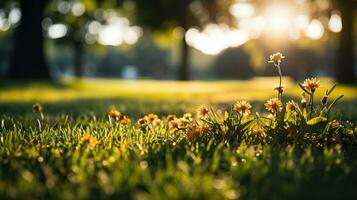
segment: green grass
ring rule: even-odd
[[[347,142],[321,143],[310,142],[306,138],[283,145],[252,140],[247,131],[247,138],[232,141],[222,140],[213,134],[221,134],[222,130],[213,130],[201,139],[193,141],[186,138],[184,133],[168,129],[165,123],[142,130],[135,126],[123,126],[109,121],[106,115],[113,106],[131,117],[133,121],[148,113],[158,113],[162,118],[169,113],[180,115],[186,112],[195,112],[196,107],[202,103],[211,105],[215,108],[228,109],[230,104],[242,98],[253,101],[253,112],[263,110],[262,104],[267,98],[275,96],[272,90],[274,78],[243,81],[192,82],[182,83],[174,82],[144,81],[84,80],[80,82],[55,85],[36,83],[25,85],[5,85],[0,91],[0,199],[356,199],[355,184],[357,177],[356,129],[346,129],[351,139]],[[335,91],[335,95],[346,94],[345,100],[337,104],[334,114],[335,118],[356,122],[357,116],[356,110],[357,88],[342,86]],[[293,82],[285,80],[286,98],[299,98],[300,92]],[[44,119],[31,111],[31,106],[36,100],[44,104]],[[89,133],[99,141],[95,146],[81,142],[84,133]],[[232,128],[222,122],[216,122],[229,132]],[[325,85],[332,85],[330,80],[322,80]],[[232,131],[233,135],[240,135],[239,131]],[[325,87],[320,90],[319,97],[323,94]],[[272,129],[272,133],[281,129]]]

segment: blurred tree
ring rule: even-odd
[[[136,10],[136,21],[142,26],[157,31],[171,30],[178,27],[182,28],[183,32],[181,42],[181,54],[179,68],[179,80],[189,80],[189,61],[190,49],[186,41],[185,32],[192,27],[203,28],[210,23],[223,23],[232,25],[232,18],[228,9],[234,0],[127,0],[127,2],[134,2]]]
[[[351,84],[356,83],[355,58],[355,42],[356,35],[354,34],[355,30],[356,20],[354,15],[357,8],[357,0],[334,0],[333,2],[337,8],[341,11],[342,23],[342,29],[341,33],[339,37],[339,44],[337,62],[335,69],[336,78],[338,82]]]
[[[44,53],[43,44],[43,38],[42,27],[41,23],[43,18],[44,11],[47,0],[19,0],[21,13],[21,20],[19,25],[15,31],[14,42],[14,47],[11,60],[10,68],[8,72],[8,77],[12,79],[42,79],[47,80],[51,79],[50,73]]]

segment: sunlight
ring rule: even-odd
[[[270,36],[280,36],[284,34],[287,34],[289,29],[291,26],[293,19],[293,15],[292,17],[293,12],[291,8],[287,6],[279,5],[270,5],[265,11],[264,16],[268,24],[266,31]]]
[[[255,10],[254,6],[248,3],[235,3],[230,7],[230,11],[235,17],[240,18],[245,18],[252,17],[255,11]]]
[[[328,24],[329,30],[336,33],[341,32],[342,28],[342,20],[340,15],[335,13],[336,14],[331,15],[331,17]]]
[[[314,40],[318,40],[319,39],[323,36],[324,32],[324,28],[322,24],[319,20],[315,19],[313,20],[312,20],[305,31],[305,35],[309,38]]]
[[[65,24],[54,24],[50,26],[49,25],[48,32],[48,36],[53,39],[56,39],[64,37],[67,33],[68,28],[67,27]]]

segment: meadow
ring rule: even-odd
[[[302,199],[356,199],[357,161],[356,145],[357,133],[356,125],[357,117],[357,87],[338,85],[324,105],[319,102],[333,85],[333,80],[321,79],[315,94],[315,109],[311,109],[310,101],[304,106],[301,100],[302,89],[292,80],[283,77],[284,87],[283,97],[266,103],[268,99],[276,97],[275,85],[277,77],[239,81],[195,81],[187,82],[163,81],[128,81],[89,79],[78,81],[65,80],[58,84],[38,83],[17,84],[9,83],[1,85],[0,96],[0,199]],[[343,98],[326,111],[336,98],[342,94]],[[291,99],[296,100],[289,108],[284,105]],[[283,105],[271,103],[281,100]]]

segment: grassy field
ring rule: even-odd
[[[326,121],[311,122],[312,117],[306,120],[296,112],[285,113],[281,120],[278,115],[273,119],[256,116],[255,111],[265,116],[264,103],[268,98],[275,97],[275,92],[271,89],[275,86],[276,78],[258,78],[253,80],[239,81],[186,82],[164,81],[127,81],[86,79],[74,82],[65,81],[59,84],[36,83],[24,84],[3,84],[0,89],[0,199],[183,199],[357,199],[355,190],[357,177],[357,129],[355,125],[357,120],[357,87],[338,86],[331,99],[341,94],[345,95],[343,101],[337,103],[335,108]],[[284,101],[291,98],[300,103],[301,90],[290,79],[284,79],[285,86]],[[253,106],[251,115],[244,115],[230,109],[230,105],[241,99],[251,101]],[[202,104],[211,105],[212,109],[204,120],[195,114],[197,107]],[[188,118],[183,128],[176,128],[166,116],[175,113],[180,120]],[[316,95],[317,100],[322,97],[326,89],[333,85],[331,80],[324,79]],[[108,112],[115,109],[131,119],[131,124],[122,119],[108,117]],[[43,112],[32,113],[31,107],[34,102],[40,102],[43,106]],[[180,117],[185,113],[192,113],[194,118],[187,117]],[[136,125],[139,118],[145,121],[145,125]],[[259,133],[257,127],[261,127],[265,130]],[[154,112],[159,116],[153,115],[142,116]],[[227,110],[226,114],[220,110]]]

